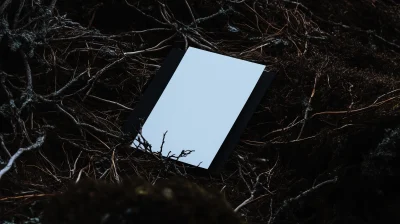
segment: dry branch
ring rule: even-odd
[[[0,180],[4,174],[7,173],[15,162],[15,160],[25,152],[28,151],[41,147],[43,144],[45,139],[45,135],[43,135],[37,138],[35,143],[27,147],[18,149],[18,151],[13,155],[11,157],[6,166],[0,170]]]
[[[312,175],[297,169],[298,158],[291,153],[302,156],[311,151],[315,158],[309,155],[310,164],[333,154],[339,158],[347,156],[341,152],[349,152],[341,144],[351,138],[354,131],[367,131],[376,123],[383,127],[386,121],[395,123],[399,105],[398,77],[394,75],[399,64],[398,27],[388,22],[398,21],[395,8],[382,1],[377,9],[359,8],[364,13],[372,12],[370,17],[377,16],[382,25],[364,24],[362,29],[354,25],[368,18],[355,15],[333,19],[328,15],[335,15],[333,8],[344,1],[312,6],[308,1],[252,1],[232,0],[219,2],[167,1],[104,1],[102,9],[86,1],[82,8],[67,8],[75,1],[43,1],[7,0],[0,3],[0,118],[6,124],[1,127],[0,157],[10,159],[4,170],[20,164],[16,158],[24,151],[43,146],[38,157],[29,157],[23,171],[2,176],[3,180],[11,184],[0,191],[12,194],[1,198],[12,204],[20,199],[36,201],[33,192],[59,191],[61,181],[80,181],[84,176],[114,182],[123,181],[124,176],[140,176],[154,184],[159,180],[175,176],[190,179],[200,184],[220,189],[228,201],[236,205],[235,211],[250,223],[280,222],[282,213],[322,185],[317,186],[283,202],[280,198],[288,187],[289,181]],[[181,157],[190,156],[190,151],[183,151],[178,156],[163,151],[164,142],[169,140],[165,132],[158,152],[142,137],[138,147],[149,153],[142,153],[129,145],[135,136],[124,136],[119,129],[138,100],[145,86],[155,74],[168,50],[175,41],[183,42],[185,49],[192,46],[267,65],[267,69],[278,74],[278,79],[268,93],[253,120],[257,124],[248,128],[238,147],[240,163],[238,168],[231,160],[220,175],[199,175],[190,168],[176,163]],[[108,17],[106,25],[101,16],[112,14],[114,4],[130,10],[118,24],[122,27],[120,32],[115,32],[108,25],[117,22],[113,16]],[[38,136],[36,127],[54,126],[54,135],[48,135],[45,143],[28,143],[29,139]],[[280,153],[285,157],[285,171],[266,173],[275,164],[268,159]],[[331,173],[348,165],[340,162],[340,166],[333,168],[314,167],[316,173]],[[26,217],[10,206],[6,211],[19,217]],[[29,193],[24,197],[9,189],[20,189]],[[368,0],[361,3],[352,3],[355,8],[368,5]],[[310,85],[310,93],[302,97],[305,85]],[[62,148],[65,157],[59,155],[52,147]],[[7,57],[15,59],[17,66],[7,62]],[[273,212],[272,201],[281,207]],[[43,171],[35,175],[23,175],[37,170]],[[350,91],[343,83],[353,83]],[[343,7],[350,15],[353,9]],[[339,161],[332,156],[332,165]],[[333,220],[316,220],[327,223]],[[15,154],[13,148],[21,148]],[[365,45],[359,41],[372,42]],[[329,57],[329,64],[324,62]]]
[[[337,182],[338,178],[336,177],[333,179],[332,179],[322,182],[319,184],[305,191],[300,193],[298,196],[291,198],[287,199],[283,202],[282,206],[278,208],[275,212],[270,218],[268,222],[268,224],[272,224],[275,223],[276,218],[284,211],[289,208],[291,204],[302,199],[315,192],[319,189],[326,185],[333,184]]]

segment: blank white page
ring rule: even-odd
[[[253,90],[266,66],[258,64],[218,54],[194,48],[189,47],[165,89],[143,126],[142,135],[152,146],[152,151],[159,151],[162,143],[163,134],[167,131],[162,155],[166,157],[169,151],[177,156],[184,150],[195,150],[189,155],[178,160],[186,163],[204,168],[208,168],[232,127]],[[134,147],[135,142],[131,145]]]

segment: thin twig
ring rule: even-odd
[[[120,184],[121,179],[120,181],[120,177],[117,170],[117,166],[115,160],[115,149],[114,149],[111,157],[112,165],[111,169],[114,173],[114,177],[118,184],[119,182]]]
[[[389,92],[378,97],[377,98],[373,103],[374,104],[376,104],[381,98],[396,92],[400,91],[400,89],[396,89],[394,90]]]
[[[192,26],[196,25],[196,26],[201,23],[206,21],[223,14],[228,14],[226,13],[230,12],[234,10],[232,8],[224,9],[221,8],[219,11],[211,15],[204,17],[196,19],[195,21],[188,25],[190,26],[188,27]]]
[[[12,157],[6,146],[4,142],[4,139],[2,134],[0,134],[0,136],[1,146],[6,153],[10,158]]]
[[[124,55],[131,55],[129,56],[133,55],[146,52],[150,52],[160,50],[168,46],[158,47],[161,45],[166,42],[170,40],[177,35],[175,34],[177,33],[174,34],[170,37],[160,42],[156,45],[152,47],[146,49],[133,52],[124,52]]]
[[[312,100],[315,94],[316,90],[317,84],[321,75],[321,71],[328,65],[329,61],[328,57],[326,57],[325,63],[323,63],[317,72],[314,80],[314,85],[312,90],[311,95],[307,104],[307,106],[304,115],[302,126],[296,140],[299,140],[304,130],[306,123],[308,119],[309,112],[313,109],[311,109]]]
[[[359,112],[365,111],[365,110],[373,108],[378,107],[384,104],[394,100],[396,99],[400,99],[400,96],[395,96],[397,97],[392,97],[383,101],[377,102],[379,103],[374,103],[366,107],[361,108],[352,110],[340,111],[327,111],[314,113],[314,114],[309,117],[312,118],[316,116],[322,115],[333,114],[347,114]]]
[[[58,90],[52,93],[45,96],[44,97],[44,98],[55,97],[59,96],[60,95],[71,86],[76,82],[85,74],[89,72],[89,67],[88,69],[83,72],[82,72],[78,75],[74,77],[67,83],[61,88]]]
[[[91,125],[90,124],[82,123],[78,121],[69,113],[65,110],[58,104],[56,105],[58,109],[69,117],[76,125],[89,128],[97,132],[113,137],[119,139],[120,137],[120,136],[107,132]]]
[[[239,205],[234,209],[234,212],[238,212],[240,209],[249,204],[267,196],[267,194],[259,196],[260,197],[255,198],[255,196],[261,184],[261,176],[266,175],[272,175],[273,171],[278,163],[279,157],[278,158],[273,167],[267,171],[259,174],[258,176],[257,174],[256,180],[252,187],[252,189],[250,186],[243,176],[242,170],[240,164],[239,165],[239,173],[241,178],[242,178],[246,185],[250,193],[250,197],[248,198]],[[270,193],[269,189],[268,192]]]
[[[192,11],[190,6],[188,2],[186,1],[188,0],[185,0],[186,5],[189,10],[190,13],[193,20],[193,22],[196,28],[197,28],[197,22]]]
[[[44,197],[53,196],[56,194],[30,194],[28,195],[23,195],[8,197],[4,197],[0,198],[0,201],[14,200],[17,199],[24,199],[36,197]]]
[[[75,182],[76,185],[79,181],[83,172],[86,168],[88,168],[89,165],[86,166],[79,171],[78,176]]]
[[[161,159],[162,157],[162,153],[165,141],[165,138],[168,131],[166,131],[163,135],[162,143],[160,147],[160,152],[159,152]]]
[[[105,102],[113,104],[121,107],[127,110],[133,111],[132,110],[134,109],[125,106],[117,102],[112,101],[104,99],[101,98],[93,95],[88,95],[88,96],[99,100]]]
[[[319,79],[320,75],[320,74],[318,71],[315,77],[314,84],[311,95],[307,104],[307,106],[305,110],[304,115],[302,126],[296,140],[299,140],[302,134],[306,124],[308,117],[308,115],[311,110],[311,106],[312,100],[315,94],[317,83]]]

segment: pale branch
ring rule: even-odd
[[[116,164],[115,155],[115,148],[112,153],[111,160],[112,164],[110,168],[110,171],[113,171],[115,180],[118,182],[116,183],[120,183],[121,179],[118,173],[118,169]]]
[[[237,212],[242,208],[247,205],[267,196],[269,194],[265,194],[260,196],[256,198],[256,194],[259,190],[260,186],[267,190],[270,195],[271,193],[266,187],[262,186],[261,179],[262,176],[267,175],[271,176],[278,163],[279,157],[278,158],[273,167],[267,171],[261,173],[257,175],[255,182],[251,188],[250,185],[246,180],[243,175],[242,168],[241,170],[241,166],[239,163],[239,174],[242,179],[245,183],[250,193],[250,197],[248,198],[239,205],[234,209],[234,212]]]
[[[207,46],[201,43],[192,37],[188,36],[187,37],[188,39],[199,46],[204,48],[205,49],[209,50],[210,51],[214,51],[214,50],[213,48],[215,48],[215,47],[212,48],[212,47]]]
[[[207,43],[207,44],[215,49],[217,49],[219,48],[212,43],[206,40],[197,30],[193,29],[190,31],[197,35],[197,37],[205,43]]]
[[[185,3],[190,13],[194,24],[197,29],[197,23],[191,8],[188,2],[186,1],[188,0],[185,0]]]
[[[317,85],[321,75],[322,70],[328,65],[329,61],[328,57],[327,56],[326,60],[321,66],[316,73],[316,76],[315,76],[313,88],[309,99],[307,103],[306,108],[304,114],[303,122],[299,133],[296,140],[299,140],[303,132],[307,121],[309,117],[309,113],[312,109],[311,104],[316,91]]]
[[[162,153],[165,142],[165,138],[168,131],[166,131],[163,135],[162,143],[160,147],[160,153],[159,151],[160,157],[162,157]]]
[[[164,43],[170,40],[176,36],[176,33],[173,34],[173,35],[166,39],[160,42],[156,45],[152,47],[142,50],[140,50],[133,52],[124,52],[124,55],[131,55],[129,56],[141,53],[154,51],[163,49],[164,47],[165,49],[165,46],[161,47],[160,46]]]
[[[311,95],[307,103],[306,110],[305,108],[304,116],[301,128],[296,140],[299,140],[304,130],[308,117],[309,113],[311,110],[311,106],[312,100],[315,94],[317,82],[318,82],[320,75],[320,74],[318,71],[315,77],[314,84]]]
[[[15,162],[15,161],[20,155],[26,151],[30,151],[37,148],[41,147],[43,144],[45,139],[45,135],[41,135],[43,136],[38,137],[35,143],[25,148],[20,148],[10,159],[7,165],[1,170],[0,171],[0,180],[4,174],[9,171],[12,166]]]
[[[217,12],[211,15],[204,17],[196,19],[195,21],[188,25],[191,26],[197,25],[208,20],[213,19],[213,18],[223,14],[227,14],[229,12],[233,11],[233,9],[231,7],[227,9],[222,9],[222,8]]]
[[[84,74],[88,73],[89,69],[88,67],[88,69],[80,73],[79,75],[75,76],[67,83],[61,88],[58,90],[52,93],[45,96],[43,97],[45,98],[52,97],[56,97],[58,96],[71,86],[81,78]]]
[[[165,5],[159,2],[160,3],[159,7],[161,16],[163,17],[164,21],[165,21],[169,24],[173,26],[174,26],[170,19],[171,19],[171,18],[165,8]],[[161,6],[163,6],[162,8],[161,10]]]
[[[336,183],[338,179],[336,176],[334,179],[331,179],[323,182],[317,185],[312,187],[309,189],[305,191],[300,193],[298,196],[291,198],[287,199],[283,202],[282,206],[277,209],[275,213],[271,216],[268,222],[268,224],[273,224],[280,213],[288,208],[291,204],[292,203],[301,199],[307,196],[326,185]]]
[[[2,134],[0,134],[0,141],[1,145],[0,145],[2,148],[11,159],[12,156],[8,150],[4,142],[4,139]]]
[[[90,95],[88,95],[89,97],[105,102],[116,105],[127,110],[133,111],[132,110],[134,109],[125,106],[117,102],[104,99],[96,96]]]
[[[108,38],[115,38],[125,36],[131,36],[133,34],[138,34],[154,31],[170,31],[173,29],[167,28],[148,28],[150,29],[134,31],[130,31],[114,35],[106,36],[106,35],[103,37]],[[90,38],[92,37],[90,36],[86,36]]]
[[[377,98],[373,103],[374,104],[375,104],[382,98],[386,96],[394,93],[400,91],[400,89],[397,89],[393,90],[378,97]]]
[[[234,209],[234,212],[238,212],[239,210],[250,202],[254,199],[254,195],[256,192],[256,188],[259,182],[257,180],[256,184],[253,189],[252,189],[248,183],[245,179],[242,172],[241,167],[239,164],[239,172],[240,176],[243,180],[247,187],[250,193],[250,197],[248,198],[239,205]]]
[[[185,50],[189,49],[188,48],[188,39],[185,34],[184,36],[183,34],[183,36],[185,43]]]
[[[357,109],[341,111],[328,111],[318,112],[311,115],[310,118],[321,115],[336,114],[348,114],[360,112],[377,107],[397,99],[400,99],[400,96],[394,96],[396,97],[392,97],[383,101],[377,102],[365,107]]]
[[[298,120],[298,115],[295,120],[287,126],[287,127],[275,130],[270,132],[263,136],[262,137],[263,139],[272,134],[285,131],[290,129],[299,124],[302,123],[303,120],[297,121],[296,123],[297,118]]]
[[[283,144],[292,143],[299,142],[315,138],[318,136],[321,136],[319,135],[323,134],[323,132],[320,132],[320,133],[310,136],[298,139],[287,141],[272,141],[269,143],[274,144]]]

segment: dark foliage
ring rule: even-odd
[[[86,181],[71,186],[67,192],[52,199],[44,213],[43,223],[110,223],[188,223],[240,223],[239,219],[230,206],[219,194],[208,192],[196,185],[184,180],[173,178],[172,180],[166,181],[161,181],[154,186],[146,181],[139,179],[125,182],[119,185]]]
[[[66,191],[70,183],[87,177],[98,180],[115,183],[138,176],[152,183],[179,176],[206,188],[221,191],[237,213],[249,223],[373,223],[399,221],[400,197],[398,180],[399,176],[400,70],[400,4],[394,0],[322,1],[300,0],[238,1],[234,0],[212,1],[99,0],[41,1],[5,0],[0,3],[0,167],[8,169],[0,178],[0,219],[18,223],[41,217],[45,201],[56,193]],[[155,154],[142,153],[129,147],[132,136],[123,136],[120,127],[138,101],[146,85],[156,72],[165,56],[174,45],[183,48],[191,46],[267,65],[267,69],[277,73],[277,77],[251,121],[233,155],[219,176],[159,158],[159,145],[149,149]],[[14,154],[19,157],[7,167]]]

